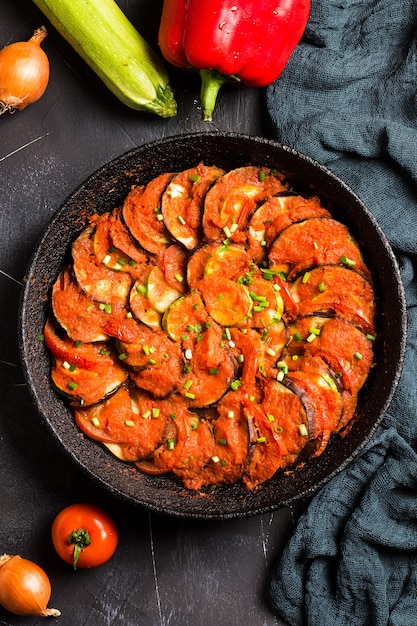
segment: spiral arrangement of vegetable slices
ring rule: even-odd
[[[317,197],[304,197],[291,189],[280,171],[249,165],[227,171],[201,163],[185,171],[164,173],[131,189],[121,206],[93,218],[72,244],[70,261],[53,284],[50,316],[45,326],[45,342],[52,356],[51,377],[54,388],[68,399],[81,432],[106,446],[116,457],[151,475],[167,473],[177,477],[187,489],[197,490],[239,481],[253,490],[280,471],[290,471],[322,453],[333,435],[344,436],[356,418],[357,398],[373,364],[375,301],[371,275],[347,227],[333,218]]]

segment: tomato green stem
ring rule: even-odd
[[[68,538],[68,542],[70,545],[74,545],[73,561],[74,571],[76,568],[79,556],[82,551],[84,547],[90,545],[91,541],[90,536],[88,530],[80,529],[72,531],[72,532]]]

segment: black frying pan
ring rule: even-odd
[[[20,341],[22,362],[35,405],[46,425],[73,460],[113,494],[162,513],[191,518],[237,518],[271,511],[312,493],[348,464],[371,438],[387,410],[401,373],[405,348],[406,324],[405,297],[396,260],[385,236],[371,214],[356,195],[340,180],[323,166],[289,148],[265,139],[228,133],[203,133],[168,138],[135,149],[117,158],[94,173],[63,203],[48,225],[30,262],[21,301],[20,322]],[[106,212],[119,205],[133,184],[143,183],[165,171],[179,171],[196,165],[200,161],[228,169],[247,164],[264,165],[284,171],[298,192],[316,194],[337,220],[347,225],[363,250],[365,260],[373,276],[377,302],[377,340],[375,344],[376,364],[360,394],[357,410],[359,419],[345,438],[335,437],[321,456],[290,475],[278,474],[255,491],[249,492],[240,484],[215,489],[214,493],[204,494],[187,491],[169,476],[147,476],[113,457],[103,446],[80,435],[68,406],[53,390],[49,383],[50,362],[45,346],[37,340],[46,319],[51,285],[61,269],[72,241],[82,229],[89,214]]]

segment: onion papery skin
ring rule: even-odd
[[[17,555],[13,556],[5,554],[0,557],[0,603],[5,609],[14,614],[21,615],[59,616],[60,612],[55,609],[48,609],[47,607],[51,594],[51,585],[48,577],[44,570],[35,563]]]
[[[12,113],[16,110],[22,110],[39,99],[44,93],[49,82],[50,72],[49,58],[40,46],[47,34],[46,28],[42,26],[34,32],[33,36],[27,42],[16,42],[8,45],[0,50],[0,115],[7,111]]]

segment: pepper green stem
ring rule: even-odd
[[[68,542],[70,545],[74,545],[73,561],[74,571],[76,568],[79,556],[82,551],[84,547],[90,545],[91,541],[88,530],[80,529],[72,531],[72,532],[68,538]]]
[[[201,83],[200,100],[202,111],[203,121],[212,121],[212,116],[215,106],[218,93],[222,85],[230,80],[231,78],[213,70],[200,70]]]

